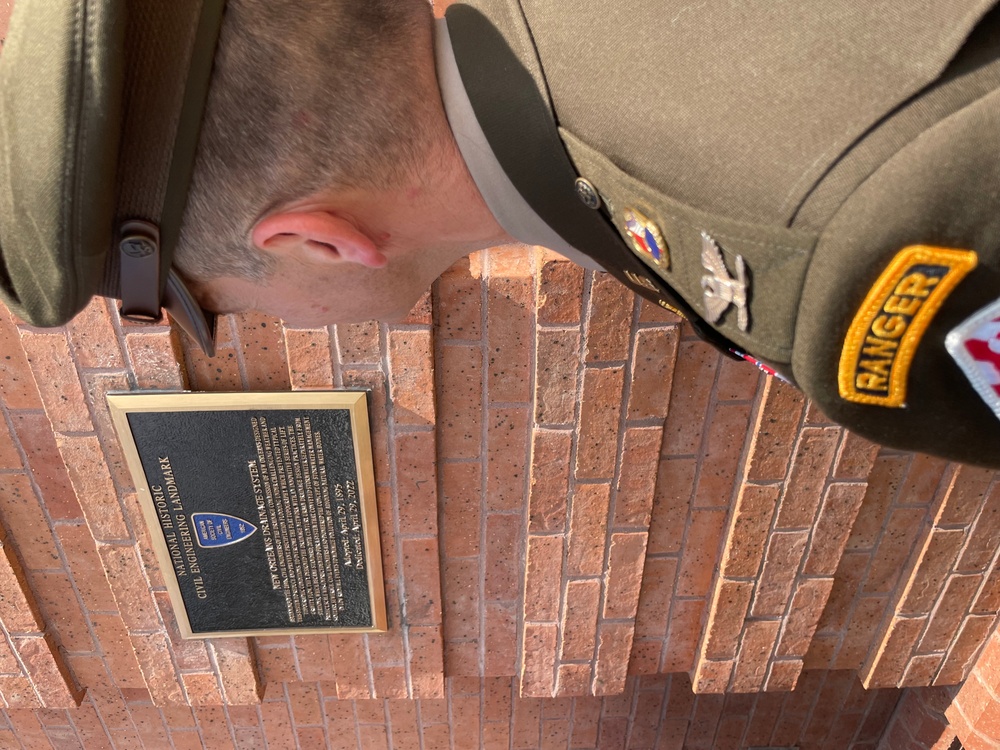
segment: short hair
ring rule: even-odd
[[[429,101],[415,57],[421,33],[430,38],[431,12],[426,0],[229,0],[219,43],[188,203],[174,262],[184,275],[198,282],[225,275],[264,279],[270,270],[268,260],[248,241],[249,228],[271,209],[330,187],[386,188],[413,171],[426,147],[423,126]]]

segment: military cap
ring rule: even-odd
[[[5,187],[0,196],[0,296],[13,312],[32,325],[54,326],[66,323],[97,294],[120,299],[122,317],[145,322],[159,320],[162,307],[207,351],[212,352],[212,317],[203,313],[171,264],[185,207],[224,4],[217,0],[17,0],[0,63],[0,121],[4,142],[0,162]]]
[[[728,354],[754,362],[799,386],[829,418],[884,445],[1000,468],[1000,11],[997,0],[893,0],[871,5],[849,0],[775,0],[765,3],[568,0],[465,0],[445,13],[455,59],[476,118],[501,167],[530,206],[572,247],[590,256],[634,291],[684,315],[700,335]]]

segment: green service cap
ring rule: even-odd
[[[34,326],[64,325],[98,294],[120,299],[122,317],[147,322],[160,320],[162,307],[211,355],[214,320],[202,311],[171,266],[186,201],[225,0],[17,0],[0,63],[0,180],[0,296],[15,314]]]

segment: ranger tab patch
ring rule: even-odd
[[[951,331],[945,339],[946,348],[961,368],[975,389],[995,414],[1000,418],[1000,299],[981,310]]]
[[[849,328],[840,358],[838,384],[840,396],[847,401],[898,408],[905,407],[908,373],[917,348],[928,326],[952,290],[978,264],[975,252],[926,246],[909,246],[899,252],[880,276],[866,297]]]

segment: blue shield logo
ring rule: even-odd
[[[226,546],[240,542],[252,536],[257,530],[256,526],[243,519],[228,514],[206,512],[191,514],[192,525],[195,529],[197,542],[202,548],[209,548]]]

